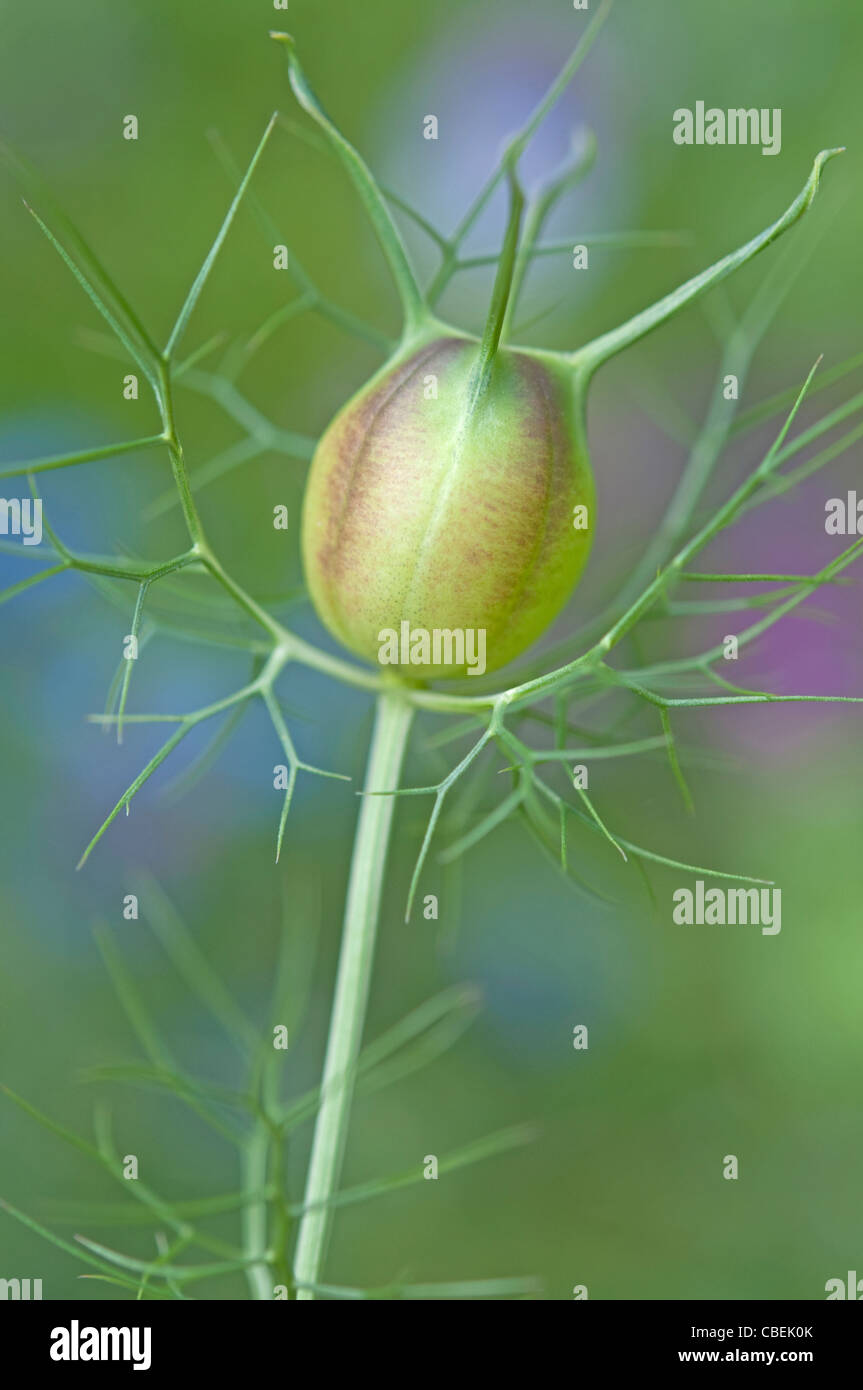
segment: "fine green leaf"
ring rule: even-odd
[[[251,179],[262,155],[279,113],[275,112],[271,117],[254,153],[244,176],[213,243],[179,313],[165,348],[165,358],[169,359],[174,355],[188,324],[189,320],[227,235]]]

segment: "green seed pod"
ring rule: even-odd
[[[498,668],[522,652],[548,625],[568,599],[591,548],[594,486],[575,410],[572,375],[526,352],[499,349],[486,388],[475,396],[479,344],[456,336],[436,339],[380,373],[343,408],[323,435],[314,458],[305,495],[302,544],[307,583],[318,614],[338,639],[363,658],[378,660],[388,632],[400,635],[397,666],[416,677],[436,678]],[[468,633],[468,663],[458,639],[440,638],[436,664],[433,634]],[[406,630],[431,634],[429,648],[406,637]]]
[[[388,261],[404,312],[402,337],[395,355],[334,419],[316,449],[305,494],[301,543],[309,592],[321,619],[341,642],[365,659],[384,661],[416,679],[477,674],[503,666],[522,653],[559,613],[582,572],[592,540],[595,504],[584,420],[588,389],[595,371],[616,354],[660,326],[770,245],[805,213],[815,196],[823,168],[841,150],[821,150],[801,191],[777,222],[624,323],[572,352],[540,351],[510,346],[508,331],[524,274],[551,202],[591,161],[577,158],[534,202],[522,229],[525,203],[517,168],[534,121],[510,141],[498,171],[481,191],[452,241],[440,239],[445,261],[426,293],[421,290],[386,200],[360,155],[326,114],[308,83],[290,34],[272,33],[286,53],[292,90],[349,172]],[[503,177],[509,182],[510,208],[485,328],[480,342],[440,322],[432,307],[455,267],[461,240]],[[562,88],[558,79],[542,106],[548,110]],[[580,62],[577,48],[565,70],[570,77]],[[688,483],[694,502],[702,485],[696,477]],[[597,11],[594,26],[601,24],[608,5]]]

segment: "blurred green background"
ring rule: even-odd
[[[783,894],[783,932],[673,926],[669,900],[682,875],[654,872],[655,912],[634,870],[617,869],[591,836],[573,837],[579,869],[616,897],[606,910],[579,898],[515,825],[501,828],[465,860],[458,882],[430,860],[420,891],[440,894],[440,922],[401,919],[425,803],[402,800],[387,882],[368,1037],[453,981],[476,983],[485,1003],[475,1027],[435,1065],[356,1103],[344,1178],[348,1184],[398,1171],[511,1123],[535,1122],[539,1137],[523,1150],[338,1213],[326,1277],[352,1285],[537,1274],[554,1300],[585,1283],[592,1298],[813,1298],[863,1260],[860,938],[863,741],[855,708],[775,706],[680,718],[678,738],[721,754],[722,768],[693,767],[697,818],[686,817],[662,761],[607,765],[590,787],[612,826],[665,853],[775,879]],[[76,858],[109,807],[160,741],[157,731],[131,727],[121,748],[84,718],[102,708],[135,598],[129,586],[114,606],[75,574],[25,593],[0,611],[1,913],[0,1078],[61,1121],[89,1133],[95,1093],[110,1101],[120,1152],[140,1155],[142,1178],[174,1198],[235,1189],[235,1160],[175,1101],[79,1084],[84,1067],[139,1057],[90,932],[104,920],[178,1057],[218,1083],[237,1081],[231,1056],[142,923],[124,922],[121,905],[143,871],[154,874],[246,1009],[260,1017],[272,979],[283,892],[304,938],[320,937],[305,1023],[287,1055],[286,1091],[301,1092],[320,1072],[356,801],[344,782],[300,781],[281,866],[274,866],[276,744],[263,716],[252,711],[207,778],[176,804],[155,779],[76,876]],[[231,189],[206,137],[213,128],[245,164],[273,108],[298,116],[268,27],[290,28],[321,100],[382,178],[449,232],[510,133],[537,102],[586,22],[567,2],[293,0],[286,16],[263,1],[4,4],[0,53],[0,133],[40,167],[158,339],[163,341],[226,209]],[[744,405],[801,380],[819,352],[831,366],[860,348],[860,66],[863,8],[847,0],[728,0],[722,5],[619,2],[593,54],[525,161],[529,183],[560,160],[572,127],[589,122],[600,141],[596,172],[561,208],[549,236],[631,227],[691,230],[689,248],[593,252],[588,275],[549,263],[529,279],[521,316],[558,306],[526,336],[531,343],[575,347],[766,226],[793,198],[820,147],[847,144],[811,214],[784,244],[800,273],[756,363]],[[87,351],[80,334],[102,324],[2,177],[0,452],[9,461],[153,432],[152,402],[122,400],[123,363]],[[588,619],[639,554],[686,457],[656,422],[674,406],[698,419],[717,367],[716,302],[712,313],[693,310],[603,371],[590,402],[601,528],[588,574],[554,636]],[[335,163],[277,131],[254,184],[296,254],[333,299],[391,333],[396,301],[357,201]],[[255,594],[276,594],[301,582],[295,541],[304,465],[270,454],[201,493],[204,520],[225,563]],[[166,457],[153,451],[44,477],[45,510],[64,538],[81,549],[174,555],[183,542],[177,511],[148,524],[141,514],[170,482]],[[380,361],[375,351],[306,314],[272,338],[241,385],[276,424],[314,435]],[[0,1109],[0,1194],[69,1238],[76,1230],[149,1256],[152,1238],[78,1219],[73,1206],[119,1196],[91,1166],[5,1104]],[[859,588],[829,598],[830,624],[793,617],[734,677],[793,691],[863,692]],[[738,530],[713,556],[717,567],[812,570],[838,549],[823,532],[824,501],[859,481],[859,450]],[[190,327],[189,350],[217,332],[250,333],[293,290],[274,274],[270,247],[247,208],[240,214]],[[304,758],[361,777],[372,712],[365,697],[298,671],[280,687]],[[134,674],[131,709],[188,709],[233,688],[245,675],[241,658],[157,638]],[[677,148],[670,138],[674,108],[707,105],[782,107],[782,154],[765,159],[756,148]],[[0,1217],[0,1277],[43,1278],[45,1298],[110,1296],[66,1255]],[[185,393],[177,410],[192,470],[235,439],[237,429],[211,402]],[[491,280],[480,271],[458,277],[443,310],[471,330],[480,326]],[[441,775],[419,722],[405,776],[415,786]],[[717,497],[757,459],[765,435],[728,453]],[[764,275],[767,257],[731,283],[727,303],[739,313]],[[289,1146],[290,1193],[299,1200],[310,1134],[302,1129]],[[496,200],[471,244],[493,246],[503,220]],[[241,1281],[201,1284],[200,1297],[243,1297]],[[807,409],[807,420],[860,387],[854,378]],[[23,561],[0,555],[0,589],[21,579]],[[304,634],[328,642],[302,606],[289,619]],[[428,242],[405,228],[420,265],[434,267]],[[287,539],[269,521],[278,502],[291,508]],[[703,628],[653,643],[703,645]],[[589,1025],[589,1051],[572,1051],[574,1024]],[[421,139],[425,114],[439,115],[439,142]],[[138,142],[121,139],[126,113],[140,118]],[[740,1180],[723,1181],[722,1159],[737,1154]]]

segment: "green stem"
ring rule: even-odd
[[[314,1299],[312,1285],[319,1283],[331,1221],[331,1200],[339,1181],[351,1108],[355,1067],[362,1039],[369,990],[384,870],[395,798],[368,794],[397,789],[413,709],[397,689],[379,695],[353,852],[346,905],[339,965],[322,1084],[322,1099],[317,1118],[294,1265],[298,1299]]]
[[[159,434],[113,444],[95,447],[73,453],[11,463],[0,470],[0,480],[78,465],[86,462],[106,459],[165,443],[165,434]]]
[[[255,1261],[245,1271],[252,1298],[261,1301],[273,1301],[273,1279],[266,1260],[267,1238],[267,1208],[266,1197],[261,1195],[266,1190],[269,1143],[270,1136],[265,1121],[259,1120],[255,1126],[243,1156],[243,1193],[255,1199],[245,1202],[242,1213],[242,1239],[244,1257]]]
[[[493,288],[490,306],[470,390],[471,409],[487,384],[499,345],[509,302],[515,268],[524,203],[524,196],[517,175],[515,160],[508,167],[510,190],[510,211]]]
[[[841,147],[819,152],[804,187],[782,216],[756,237],[688,281],[619,327],[601,336],[568,356],[577,371],[587,380],[600,365],[668,320],[683,308],[745,264],[779,237],[802,217],[811,204],[817,192],[823,167],[836,155],[844,151]]]
[[[522,240],[518,250],[502,332],[503,340],[508,337],[530,261],[535,255],[548,254],[559,248],[540,248],[538,242],[544,225],[555,204],[564,192],[578,182],[588,173],[594,162],[596,153],[596,138],[590,131],[581,148],[565,162],[562,168],[532,200],[528,206]],[[571,247],[571,240],[564,244],[568,251]]]
[[[287,657],[286,641],[290,636],[278,621],[259,604],[237,583],[208,548],[200,546],[200,556],[210,573],[226,590],[242,609],[271,635],[275,643],[274,652],[278,651],[282,654],[281,665]]]
[[[706,418],[691,447],[686,465],[664,516],[639,561],[614,601],[580,631],[578,640],[591,645],[652,580],[685,537],[688,527],[732,433],[735,406],[725,398],[725,381],[729,374],[735,376],[741,394],[755,352],[783,298],[794,272],[786,261],[779,260],[766,278],[741,319],[732,330],[724,347]]]
[[[344,164],[358,192],[388,263],[400,298],[404,317],[404,337],[410,339],[417,335],[427,323],[430,316],[400,233],[373,175],[355,147],[350,143],[322,108],[307,79],[299,60],[294,39],[288,34],[272,31],[270,37],[286,48],[290,83],[298,102],[319,126]]]
[[[433,308],[449,281],[456,264],[458,249],[505,176],[508,158],[519,158],[536,131],[560,98],[588,54],[611,10],[614,0],[602,0],[567,62],[521,129],[509,142],[500,163],[479,192],[451,238],[449,250],[427,292],[428,302]]]
[[[204,541],[204,532],[192,494],[183,450],[175,429],[172,388],[170,369],[167,363],[162,366],[157,393],[157,399],[164,428],[164,437],[168,448],[172,472],[188,534],[194,546],[202,545]]]
[[[270,136],[278,116],[277,111],[271,117],[213,243],[180,311],[165,348],[163,356],[165,361],[169,361],[173,356],[184,334],[190,318],[226,237]]]

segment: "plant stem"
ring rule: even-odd
[[[518,178],[515,158],[507,166],[510,190],[510,212],[494,283],[490,307],[480,346],[477,362],[471,386],[471,399],[474,403],[487,384],[499,345],[508,307],[516,264],[524,202],[524,196]]]
[[[397,689],[379,695],[352,857],[338,971],[322,1084],[322,1098],[316,1124],[294,1266],[298,1299],[314,1299],[312,1286],[319,1282],[331,1220],[330,1200],[339,1181],[352,1099],[355,1067],[361,1043],[370,984],[383,877],[395,799],[369,792],[396,791],[412,716],[412,707]]]
[[[593,165],[596,154],[596,139],[591,131],[582,145],[574,155],[565,162],[560,172],[550,180],[531,201],[527,209],[523,236],[518,251],[501,335],[504,340],[508,338],[526,274],[533,256],[544,253],[544,249],[537,245],[547,217],[562,194],[585,176]],[[565,250],[570,250],[571,238],[565,245]]]
[[[270,1137],[265,1123],[261,1120],[255,1126],[243,1155],[243,1192],[252,1199],[244,1205],[242,1212],[242,1239],[244,1255],[249,1258],[261,1257],[260,1263],[251,1264],[245,1271],[252,1298],[261,1301],[273,1301],[273,1277],[266,1261],[267,1233],[267,1206],[264,1192],[267,1182],[267,1169]]]
[[[602,0],[565,65],[521,129],[509,142],[501,160],[476,197],[451,238],[448,251],[427,292],[427,302],[433,308],[450,279],[457,260],[458,250],[470,230],[488,203],[499,184],[506,175],[508,157],[521,155],[545,118],[557,103],[589,52],[611,10],[614,0]]]
[[[404,320],[404,339],[411,340],[421,332],[429,318],[429,312],[398,227],[391,214],[384,197],[365,161],[324,111],[309,84],[298,57],[295,42],[289,34],[272,31],[269,36],[285,48],[288,62],[290,83],[298,102],[322,130],[332,148],[345,166],[362,202],[390,268],[401,303]]]
[[[735,251],[729,254],[617,328],[606,333],[572,354],[569,359],[586,381],[600,365],[668,320],[711,288],[725,279],[776,240],[802,217],[811,205],[817,193],[823,169],[828,162],[843,151],[843,147],[822,150],[816,157],[811,172],[802,190],[779,219]]]

